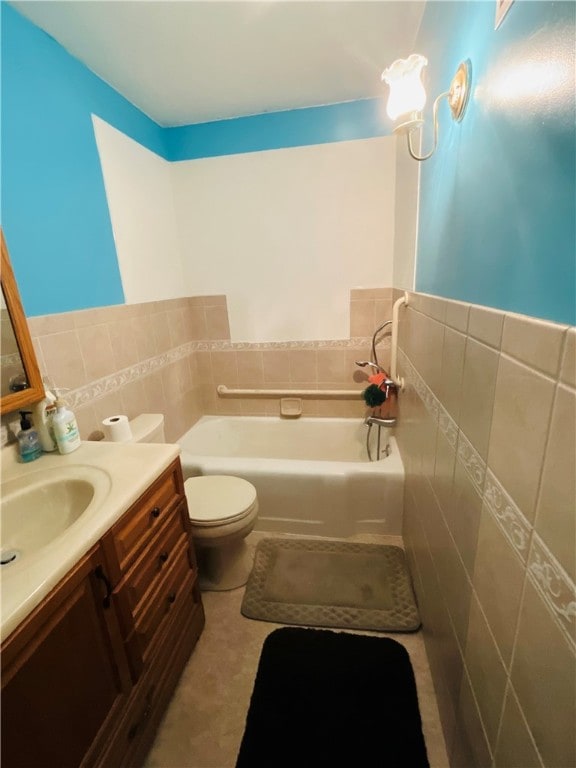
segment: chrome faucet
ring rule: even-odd
[[[371,345],[372,357],[372,361],[355,361],[356,365],[363,368],[367,366],[371,367],[384,376],[384,380],[377,386],[385,392],[385,399],[388,399],[391,391],[397,392],[397,387],[396,383],[384,369],[379,365],[376,350],[376,338],[378,334],[388,326],[392,324],[392,320],[387,320],[380,326],[374,332]],[[372,426],[376,425],[378,429],[377,452],[377,461],[380,457],[380,451],[381,431],[382,427],[390,428],[396,425],[396,417],[385,417],[372,415],[368,415],[364,422],[368,429],[366,441],[366,446],[369,460],[373,461],[372,454],[370,448],[370,435]],[[386,455],[389,455],[390,446],[388,444],[385,449]]]
[[[396,383],[389,377],[388,373],[377,364],[373,362],[369,361],[355,361],[355,364],[360,367],[370,366],[374,368],[385,376],[384,380],[382,382],[379,386],[385,393],[387,399],[389,395],[391,390],[396,390]]]

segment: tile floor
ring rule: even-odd
[[[144,768],[234,768],[244,728],[245,720],[263,642],[268,634],[281,625],[249,619],[242,616],[240,611],[244,587],[226,592],[204,592],[203,597],[206,616],[206,626],[186,667],[160,727]],[[431,768],[448,768],[448,761],[422,633],[390,635],[408,650],[414,670],[424,733]],[[400,537],[360,536],[352,540],[401,545]],[[276,534],[254,532],[247,538],[252,548],[262,538]],[[357,632],[362,634],[383,636],[383,633]]]

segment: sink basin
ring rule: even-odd
[[[105,472],[89,467],[76,466],[64,468],[31,472],[25,476],[2,483],[0,507],[0,541],[3,563],[18,557],[31,554],[47,546],[64,533],[80,519],[109,488],[109,479]]]

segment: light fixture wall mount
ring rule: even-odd
[[[468,102],[470,93],[471,71],[471,62],[468,60],[461,62],[452,80],[448,95],[448,100],[453,119],[458,122],[462,121]]]
[[[471,74],[471,61],[467,60],[461,62],[452,80],[449,90],[440,94],[435,100],[433,106],[433,125],[434,137],[432,150],[424,155],[418,155],[413,146],[413,134],[421,131],[424,124],[422,111],[426,101],[426,95],[420,76],[422,69],[428,63],[426,58],[418,54],[412,54],[408,59],[395,61],[382,75],[382,80],[386,81],[390,88],[390,93],[387,109],[389,116],[394,120],[403,120],[394,128],[394,133],[406,134],[409,153],[415,160],[422,161],[432,156],[438,144],[438,108],[442,99],[447,98],[453,120],[459,123],[464,116],[470,96]]]

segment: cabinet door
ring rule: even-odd
[[[90,756],[115,725],[130,688],[127,662],[104,572],[99,548],[95,548],[83,558],[47,599],[7,640],[2,649],[2,768],[66,768],[91,763]]]

